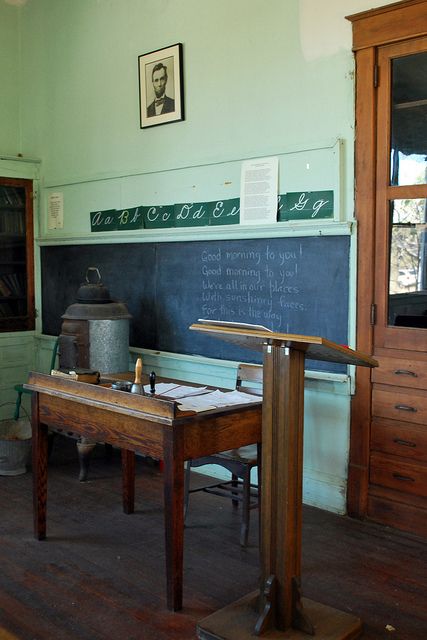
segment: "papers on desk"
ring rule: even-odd
[[[177,401],[179,405],[180,410],[200,412],[221,407],[258,402],[262,400],[260,396],[238,391],[223,392],[219,390],[209,391],[206,386],[202,387],[196,387],[185,385],[178,385],[174,383],[158,383],[155,387],[155,396],[159,396]],[[144,385],[144,391],[150,396],[150,385]]]
[[[259,396],[237,391],[224,392],[217,390],[195,396],[188,396],[181,399],[179,403],[179,408],[184,411],[187,410],[199,412],[221,407],[259,402],[263,399]]]
[[[155,394],[160,395],[167,398],[173,399],[177,399],[190,396],[203,394],[207,392],[207,387],[195,387],[183,385],[178,385],[174,383],[159,383],[155,385]],[[144,385],[144,391],[149,395],[150,393],[150,385]]]

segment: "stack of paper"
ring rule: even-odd
[[[263,399],[260,396],[238,391],[232,391],[224,392],[219,390],[209,391],[206,386],[202,387],[196,387],[185,385],[178,385],[174,383],[160,383],[155,385],[155,395],[178,401],[180,410],[187,410],[199,412],[217,408],[227,406],[259,402]],[[144,385],[144,391],[150,396],[150,385]]]
[[[203,394],[207,392],[207,387],[195,387],[183,385],[178,385],[174,383],[159,383],[155,385],[155,394],[172,399],[177,399],[189,396]],[[144,391],[148,394],[150,394],[150,385],[144,385]]]
[[[254,395],[237,391],[224,392],[217,390],[196,396],[189,396],[181,398],[180,403],[180,410],[187,410],[196,411],[198,412],[221,407],[244,404],[256,402],[260,402],[263,399],[259,396]]]

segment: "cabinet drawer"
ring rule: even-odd
[[[372,378],[373,382],[417,389],[427,389],[427,361],[398,359],[397,358],[379,357],[375,356],[380,365],[372,370]]]
[[[377,491],[373,494],[368,495],[368,516],[377,522],[399,529],[404,530],[416,535],[427,538],[427,513],[426,509],[420,506],[411,503],[417,498],[403,494],[406,500],[402,501],[393,499],[397,496],[400,497],[400,493],[387,490],[392,497],[377,495]]]
[[[427,427],[383,419],[375,419],[372,421],[371,434],[371,450],[404,457],[411,460],[423,462],[427,462]]]
[[[411,463],[389,456],[373,453],[370,460],[370,483],[411,494],[423,497],[427,497],[427,465]]]
[[[395,420],[427,425],[427,393],[410,389],[404,390],[398,387],[385,387],[375,387],[372,394],[372,414],[377,417],[390,418]]]

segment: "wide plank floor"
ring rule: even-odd
[[[193,495],[185,535],[184,610],[179,613],[167,612],[165,605],[164,551],[162,496],[162,476],[158,466],[137,460],[136,511],[132,516],[123,514],[121,508],[120,458],[118,451],[109,462],[102,447],[96,448],[88,483],[79,483],[75,446],[71,439],[58,437],[49,465],[47,540],[38,542],[32,536],[32,473],[14,477],[0,477],[0,640],[157,640],[194,638],[197,621],[255,589],[258,575],[257,519],[254,511],[248,549],[242,550],[239,545],[239,515],[224,499],[199,493]],[[427,640],[427,545],[425,541],[370,523],[360,522],[312,508],[304,507],[302,588],[305,596],[359,616],[364,622],[364,640]]]

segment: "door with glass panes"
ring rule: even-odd
[[[427,342],[427,104],[427,38],[398,45],[380,48],[378,56],[378,71],[381,75],[378,90],[377,158],[376,251],[375,302],[377,315],[374,332],[375,348],[388,350],[405,349],[418,352],[426,350]]]
[[[427,263],[427,37],[381,47],[377,51],[378,84],[376,110],[376,191],[374,237],[374,275],[372,315],[373,335],[373,353],[381,365],[372,374],[372,397],[369,451],[369,468],[367,514],[378,521],[420,534],[427,534]]]

